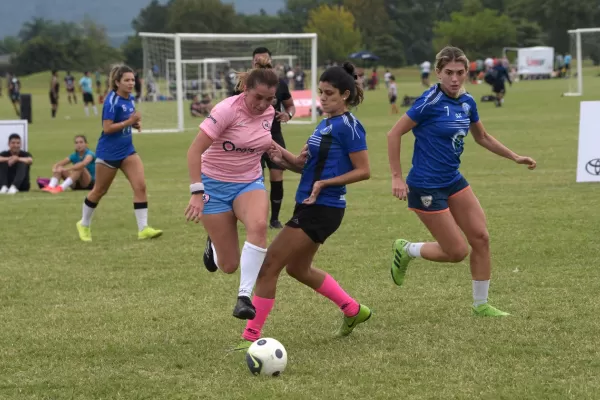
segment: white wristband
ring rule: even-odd
[[[194,183],[190,185],[190,190],[191,194],[203,194],[204,192],[204,184],[201,182],[197,182],[199,183]]]

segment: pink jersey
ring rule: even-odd
[[[209,177],[220,181],[241,183],[254,181],[262,176],[261,157],[270,147],[272,140],[270,131],[275,112],[274,108],[270,107],[261,115],[253,115],[248,109],[244,101],[245,93],[227,98],[219,103],[212,109],[210,115],[200,124],[200,129],[212,139],[214,143],[202,154],[202,173]]]

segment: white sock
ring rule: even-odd
[[[473,296],[474,301],[473,303],[474,307],[487,303],[490,280],[480,281],[472,280]]]
[[[89,207],[84,201],[82,215],[82,220],[81,224],[84,226],[89,227],[91,223],[91,221],[95,208]]]
[[[95,104],[93,107],[94,114],[97,115],[98,115],[98,112],[97,107]]]
[[[242,296],[251,297],[252,292],[255,284],[267,250],[254,245],[246,241],[242,249],[240,265],[241,270],[239,291],[238,292],[238,296]]]
[[[421,250],[422,246],[426,243],[411,243],[407,246],[406,250],[409,255],[410,256],[414,258],[422,257],[421,256]]]
[[[138,209],[134,209],[136,220],[137,220],[138,230],[141,231],[148,225],[148,207]]]
[[[58,180],[56,177],[52,177],[50,181],[48,186],[51,188],[55,188],[58,184],[59,181]]]
[[[86,116],[89,116],[89,109],[86,105],[84,108],[84,111]]]
[[[69,188],[72,185],[73,181],[70,177],[63,182],[61,186],[63,190],[65,190]]]
[[[218,264],[217,253],[214,245],[211,241],[211,247],[213,254],[213,258],[216,266],[220,269],[219,265]]]

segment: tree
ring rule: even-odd
[[[0,54],[12,54],[17,53],[19,49],[21,44],[19,39],[17,37],[11,36],[7,36],[2,40],[0,40]]]
[[[351,53],[359,49],[361,45],[361,33],[355,26],[355,20],[353,15],[342,6],[331,6],[323,5],[309,12],[309,19],[304,31],[308,33],[318,33],[318,55],[320,62],[327,59],[341,61],[345,60]]]
[[[132,26],[136,33],[143,32],[156,32],[161,33],[166,32],[168,17],[168,4],[163,5],[157,0],[153,0],[146,7],[141,10],[139,14],[132,22]]]
[[[189,33],[230,33],[235,32],[235,28],[239,23],[234,8],[231,4],[224,4],[219,0],[172,0],[169,4],[168,21],[167,28],[169,32]]]
[[[322,5],[343,5],[343,0],[286,0],[286,5],[283,11],[279,11],[279,17],[281,18],[283,26],[286,26],[289,32],[301,32],[308,22],[310,11],[315,9]]]
[[[24,23],[18,35],[22,42],[27,42],[34,38],[43,36],[48,33],[51,28],[53,24],[52,21],[42,18],[33,18],[32,20]]]

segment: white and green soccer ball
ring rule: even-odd
[[[261,338],[252,343],[252,344],[248,349],[246,355],[246,361],[251,373],[254,375],[279,376],[285,370],[287,363],[287,353],[285,348],[278,340],[271,338]]]

